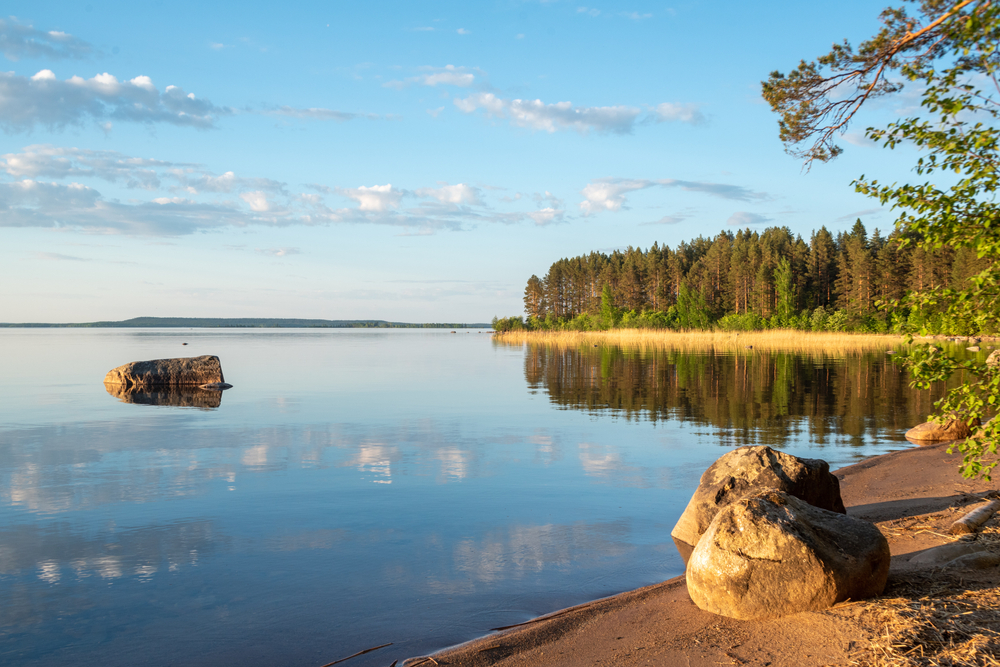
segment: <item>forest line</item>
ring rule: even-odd
[[[981,334],[976,324],[946,316],[943,308],[932,305],[905,306],[905,296],[937,287],[961,289],[992,261],[965,247],[926,250],[896,232],[884,238],[877,229],[870,235],[859,218],[850,231],[833,234],[824,227],[812,233],[808,243],[785,227],[771,227],[760,232],[749,230],[723,231],[711,239],[702,236],[673,248],[655,243],[647,250],[631,247],[608,254],[598,252],[554,261],[543,278],[529,277],[524,294],[525,315],[493,319],[494,330],[600,330],[619,328],[756,330],[778,328],[823,331],[884,333]]]

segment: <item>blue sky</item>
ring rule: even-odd
[[[82,2],[8,2],[0,34],[0,322],[65,322],[150,316],[374,318],[402,321],[487,321],[494,316],[521,313],[524,282],[561,257],[717,235],[720,230],[784,225],[805,238],[822,224],[833,230],[848,229],[859,215],[870,229],[891,230],[894,216],[849,186],[862,173],[889,182],[908,178],[909,155],[866,145],[862,132],[908,111],[906,94],[873,106],[851,126],[842,158],[807,172],[781,149],[775,117],[759,96],[761,79],[824,53],[836,39],[861,40],[876,31],[880,2],[590,2],[546,1],[286,3]]]

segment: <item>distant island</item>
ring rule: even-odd
[[[81,323],[0,323],[0,327],[7,328],[210,328],[445,328],[449,329],[468,328],[490,328],[490,323],[416,323],[394,322],[379,320],[336,320],[280,318],[184,318],[139,317],[121,321],[104,321]]]

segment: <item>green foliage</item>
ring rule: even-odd
[[[823,306],[818,306],[812,313],[810,316],[810,328],[814,331],[822,331],[826,330],[829,318],[829,315]]]
[[[510,316],[512,317],[502,318],[494,317],[491,325],[494,331],[502,333],[511,331],[528,330],[528,327],[521,316]]]
[[[775,288],[777,299],[775,316],[778,326],[786,326],[790,324],[792,319],[795,314],[796,290],[794,283],[791,265],[787,258],[781,257],[774,274]]]
[[[703,329],[708,327],[710,321],[703,295],[691,293],[686,284],[682,284],[677,298],[676,309],[679,327],[683,329]]]
[[[883,129],[868,128],[867,136],[889,149],[908,144],[921,152],[913,171],[920,177],[934,177],[935,182],[884,185],[863,177],[854,182],[856,190],[898,210],[897,229],[900,249],[912,248],[910,255],[920,261],[928,253],[946,253],[964,258],[953,270],[950,285],[936,279],[934,266],[927,266],[918,287],[901,298],[885,300],[882,305],[892,311],[909,310],[905,320],[902,314],[877,319],[867,316],[865,326],[876,329],[915,329],[923,333],[995,333],[1000,327],[1000,210],[994,198],[1000,181],[997,168],[1000,163],[1000,86],[997,82],[1000,68],[1000,7],[989,0],[923,0],[912,17],[902,8],[889,8],[882,13],[883,29],[854,53],[846,42],[811,64],[804,62],[787,77],[775,71],[764,85],[764,96],[780,115],[780,135],[789,151],[810,160],[828,160],[841,150],[830,141],[869,97],[895,92],[900,86],[886,77],[893,68],[921,88],[921,114],[898,120]],[[964,381],[934,405],[940,420],[955,415],[971,424],[995,413],[1000,399],[1000,380],[997,369],[947,355],[939,346],[921,346],[907,358],[915,386],[925,388],[960,372]],[[983,457],[995,453],[1000,424],[990,424],[957,447],[964,455],[962,471],[966,477],[988,477],[995,463],[984,462]],[[825,326],[835,327],[830,316]]]
[[[622,315],[620,309],[616,308],[614,302],[614,292],[610,284],[605,283],[602,289],[601,306],[601,321],[605,328],[614,328],[618,323]]]
[[[753,331],[767,329],[769,322],[756,313],[751,312],[740,314],[731,313],[722,317],[716,322],[716,326],[723,331]]]
[[[943,420],[954,415],[964,419],[973,428],[986,414],[996,414],[1000,400],[1000,366],[990,366],[970,360],[961,360],[945,353],[939,345],[923,345],[918,347],[909,355],[908,362],[914,379],[913,386],[922,389],[929,389],[933,383],[946,381],[956,373],[960,373],[963,381],[935,403],[935,412],[938,420]],[[1000,420],[992,419],[974,432],[973,436],[952,446],[948,452],[958,449],[963,455],[962,473],[966,477],[982,477],[989,480],[992,469],[997,465],[997,461],[984,461],[985,455],[995,455],[1000,434]]]

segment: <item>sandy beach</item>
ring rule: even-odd
[[[735,665],[785,666],[951,664],[994,665],[1000,619],[995,606],[1000,566],[940,568],[938,563],[921,563],[917,557],[932,548],[964,540],[947,534],[950,524],[978,504],[996,483],[963,479],[957,470],[961,455],[947,455],[948,444],[935,444],[886,454],[835,471],[849,515],[875,523],[889,541],[893,561],[885,594],[874,600],[843,603],[825,611],[796,614],[769,621],[736,621],[699,610],[690,600],[683,577],[562,610],[431,655],[407,659],[403,666],[432,665],[477,666],[662,665],[702,666]],[[995,516],[975,539],[974,545],[1000,554],[1000,530]]]

